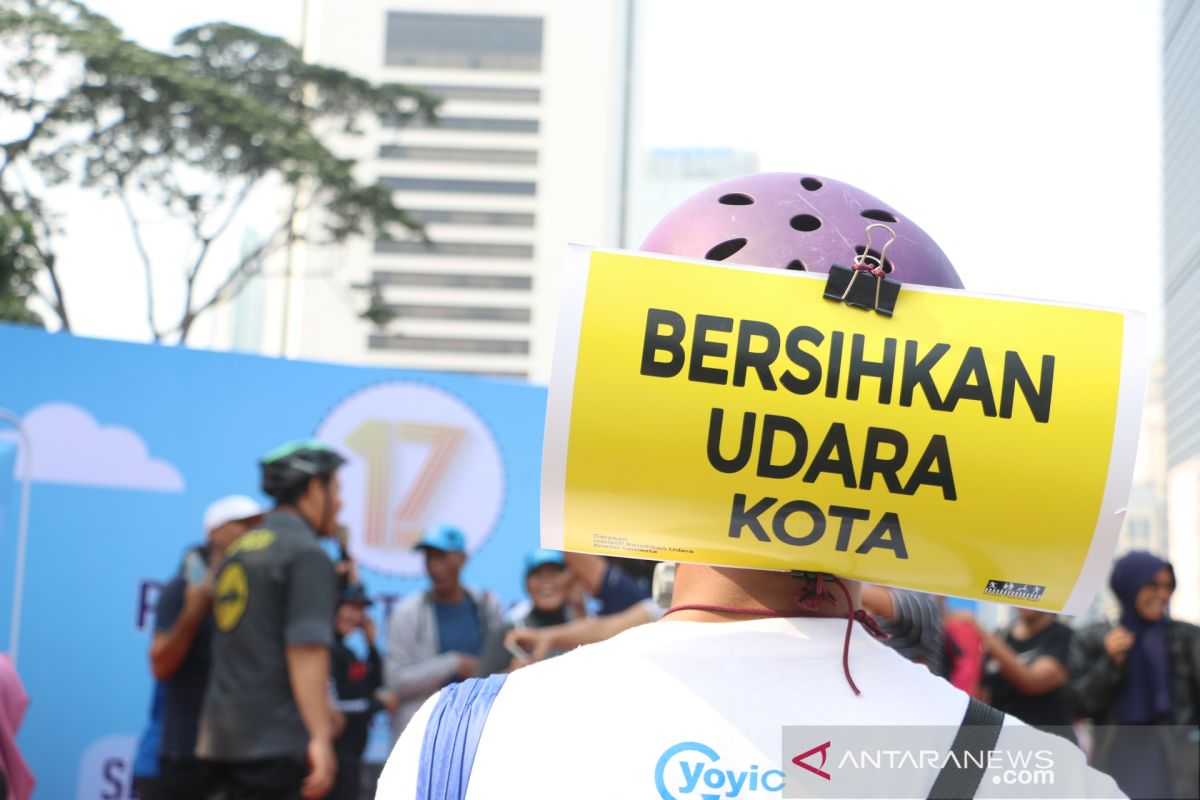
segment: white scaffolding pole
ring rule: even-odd
[[[20,636],[20,626],[29,515],[32,468],[32,446],[31,441],[19,417],[6,409],[0,408],[0,421],[6,422],[16,429],[19,438],[20,456],[23,466],[22,487],[16,560],[14,570],[14,582],[9,642],[9,652],[15,667],[18,663]]]

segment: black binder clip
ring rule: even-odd
[[[894,231],[883,223],[874,223],[866,227],[866,244],[862,253],[857,255],[851,268],[835,264],[831,266],[823,296],[827,299],[844,303],[853,307],[876,312],[889,317],[893,315],[901,284],[899,281],[886,277],[890,269],[885,260],[887,250],[896,238]],[[887,231],[890,237],[877,254],[871,245],[871,231],[877,228]]]

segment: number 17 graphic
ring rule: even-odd
[[[394,422],[378,419],[368,419],[361,423],[345,440],[348,447],[366,461],[367,468],[363,526],[363,541],[366,546],[406,550],[418,541],[425,525],[436,520],[424,520],[424,514],[465,434],[462,428],[424,423]],[[423,462],[394,509],[389,509],[393,479],[400,466],[395,447],[396,443],[429,446]],[[388,523],[389,510],[391,518],[390,527]]]

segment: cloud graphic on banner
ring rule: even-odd
[[[36,407],[24,417],[23,426],[32,443],[32,480],[39,482],[151,491],[180,492],[184,490],[184,481],[179,471],[169,462],[151,457],[145,442],[137,432],[126,427],[101,425],[88,411],[76,405],[64,403],[49,403]],[[25,453],[23,447],[18,456],[14,476],[23,477]],[[0,438],[15,439],[15,433],[0,433]]]

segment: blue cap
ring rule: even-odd
[[[532,572],[540,567],[548,564],[552,564],[565,567],[565,559],[562,551],[540,548],[528,553],[525,558],[525,573],[526,577]]]
[[[461,530],[451,525],[440,524],[431,526],[426,529],[421,539],[414,548],[419,550],[430,548],[441,550],[447,552],[464,552],[466,547],[466,538]]]

